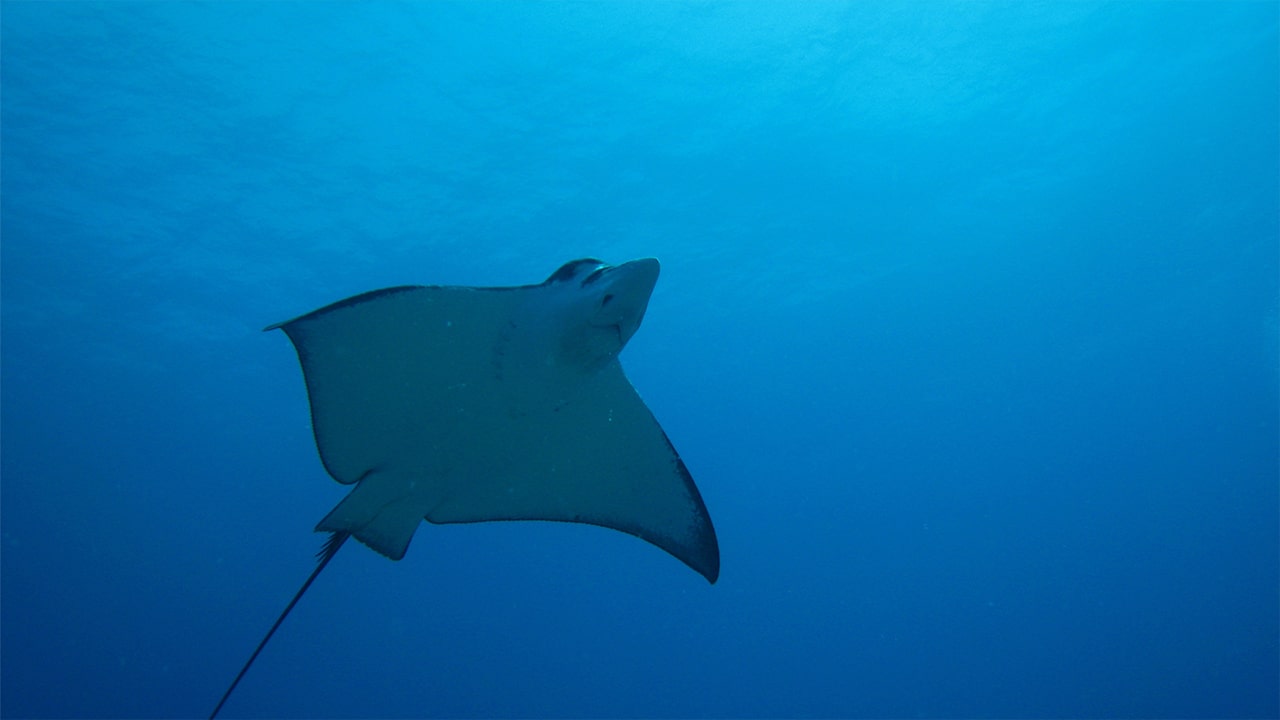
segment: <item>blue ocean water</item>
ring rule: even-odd
[[[713,586],[661,551],[622,533],[558,522],[423,526],[398,564],[350,543],[319,578],[225,707],[225,717],[761,717],[1274,717],[1280,714],[1280,289],[1280,6],[1273,2],[784,2],[58,3],[5,1],[0,7],[1,548],[0,713],[7,717],[204,717],[311,567],[322,538],[310,529],[346,492],[319,465],[297,360],[285,336],[259,329],[361,291],[401,284],[513,285],[539,282],[569,259],[659,257],[664,268],[643,326],[622,355],[623,365],[696,478],[718,530],[724,569]]]

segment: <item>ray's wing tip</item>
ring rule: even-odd
[[[698,572],[704,576],[710,584],[714,585],[718,580],[720,573],[720,557],[718,547],[713,546],[703,560],[702,567],[698,568]]]
[[[679,559],[696,572],[703,576],[709,583],[714,585],[718,580],[720,573],[720,554],[717,540],[713,534],[709,537],[704,537],[698,542],[690,546],[683,547],[681,552],[675,554]]]
[[[713,566],[700,571],[699,571],[708,582],[712,585],[716,584],[719,577],[719,563],[717,557],[716,562]]]

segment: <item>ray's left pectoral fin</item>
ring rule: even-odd
[[[708,510],[689,471],[658,422],[625,376],[620,366],[615,363],[612,369],[601,373],[602,387],[597,397],[602,404],[593,410],[590,403],[581,403],[579,411],[602,414],[603,422],[598,433],[604,441],[596,448],[594,462],[601,472],[595,474],[588,468],[583,468],[584,476],[595,477],[608,500],[600,506],[598,516],[586,520],[632,534],[662,548],[714,583],[718,580],[720,562],[718,543]]]
[[[548,413],[531,436],[514,440],[504,451],[529,459],[523,465],[534,474],[508,483],[477,485],[430,510],[425,519],[438,523],[496,520],[552,520],[594,524],[632,534],[663,549],[714,583],[719,575],[719,549],[711,521],[696,484],[664,432],[615,361],[597,373],[572,401]]]
[[[607,522],[597,523],[633,534],[663,549],[702,575],[711,583],[715,584],[719,575],[720,561],[717,537],[708,512],[691,475],[664,434],[663,438],[667,445],[675,468],[668,485],[674,488],[677,483],[682,486],[671,495],[685,505],[683,513],[648,515],[643,511],[633,514],[634,526],[624,515],[618,524]]]

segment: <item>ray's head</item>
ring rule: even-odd
[[[596,259],[588,258],[568,262],[548,278],[544,285],[554,293],[556,312],[562,325],[562,352],[575,357],[577,362],[589,366],[611,359],[617,355],[639,328],[659,274],[659,262],[652,258],[637,259],[614,267]]]

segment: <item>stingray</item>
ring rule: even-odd
[[[315,441],[326,472],[352,490],[314,529],[331,534],[317,556],[317,565],[247,661],[211,714],[214,718],[278,627],[347,539],[351,537],[394,561],[402,558],[420,522],[459,523],[505,520],[536,520],[584,523],[621,531],[654,544],[714,583],[719,573],[719,549],[710,517],[690,474],[668,438],[625,375],[617,356],[639,327],[659,273],[659,262],[649,257],[613,267],[593,258],[568,262],[540,284],[514,287],[400,286],[364,293],[264,329],[282,329],[295,346],[307,389]]]

